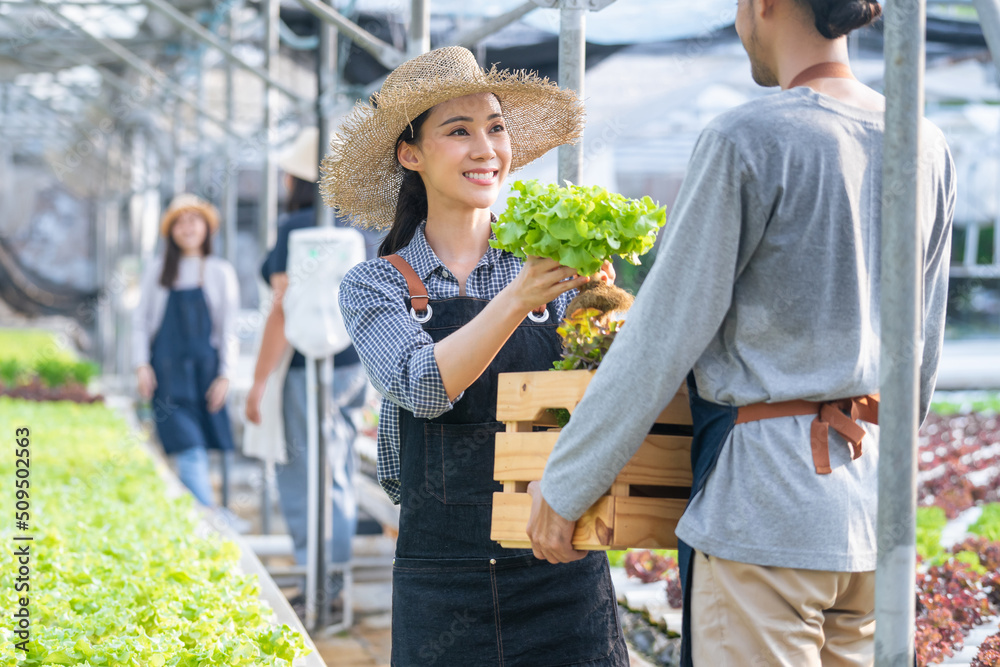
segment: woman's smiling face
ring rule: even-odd
[[[195,210],[184,210],[172,225],[170,231],[171,236],[183,254],[200,254],[208,232],[208,225],[202,214]]]
[[[483,93],[448,100],[434,107],[420,129],[420,140],[415,144],[400,143],[397,154],[400,162],[404,167],[420,173],[426,187],[429,207],[486,209],[494,204],[499,195],[500,188],[510,169],[511,147],[499,102],[493,94]]]

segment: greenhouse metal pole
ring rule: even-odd
[[[992,56],[997,76],[997,82],[1000,83],[1000,0],[974,0],[974,2],[982,29]],[[993,251],[994,265],[1000,265],[1000,208],[999,206],[994,220]]]
[[[430,0],[411,0],[411,18],[409,36],[409,41],[407,45],[407,53],[408,59],[430,51]]]
[[[561,0],[560,16],[558,82],[560,87],[574,90],[580,99],[584,99],[584,86],[586,55],[586,16],[588,5],[580,0]],[[569,181],[574,184],[580,184],[582,178],[583,144],[582,140],[576,144],[560,146],[558,150],[558,183]]]
[[[330,602],[325,592],[329,589],[330,571],[328,567],[326,531],[329,487],[329,469],[326,453],[328,430],[324,427],[327,417],[325,409],[331,398],[333,369],[332,356],[316,360],[317,376],[319,380],[315,394],[315,404],[310,407],[315,412],[319,427],[316,433],[316,457],[317,465],[312,474],[316,479],[316,492],[317,508],[314,519],[316,524],[314,533],[317,538],[310,546],[314,551],[316,569],[315,588],[311,597],[316,609],[315,630],[327,631]],[[334,93],[336,70],[336,29],[329,24],[321,21],[319,25],[319,39],[316,64],[317,83],[316,98],[316,114],[318,135],[317,158],[322,159],[328,144],[331,128],[327,112],[328,100]],[[314,210],[316,227],[332,226],[332,212],[323,204],[318,181]],[[313,448],[313,440],[308,445]]]
[[[1000,0],[973,0],[979,19],[980,24],[993,59],[999,79],[1000,77]]]
[[[337,27],[338,31],[349,37],[357,46],[371,55],[386,68],[393,69],[405,61],[405,55],[387,43],[377,38],[324,3],[320,0],[297,0],[301,6],[324,22],[333,24]]]
[[[923,79],[925,56],[926,0],[895,0],[886,3],[885,30],[885,92],[886,102],[883,171],[881,266],[880,444],[878,476],[875,667],[912,667],[914,658],[915,517],[917,468],[916,447],[919,413],[920,326],[922,273],[920,189],[920,129],[924,106]]]
[[[239,56],[234,52],[232,44],[227,45],[215,34],[173,6],[165,0],[141,0],[144,4],[164,14],[169,20],[185,30],[189,31],[201,41],[215,48],[226,58],[229,63],[238,65],[245,70],[273,88],[279,90],[290,99],[299,103],[303,99],[290,88],[284,85],[269,72],[262,71]]]
[[[338,62],[337,57],[338,50],[337,37],[338,33],[336,28],[327,22],[319,21],[319,41],[317,55],[317,73],[316,112],[318,135],[317,155],[319,160],[323,159],[327,151],[333,130],[330,111],[334,106],[336,95]],[[332,210],[323,204],[317,182],[316,204],[316,227],[333,226]]]
[[[237,262],[237,239],[238,229],[237,225],[238,205],[238,144],[231,135],[226,135],[226,166],[223,176],[222,206],[225,223],[225,252],[227,261],[235,266]],[[225,78],[227,109],[227,123],[231,128],[235,125],[237,110],[235,79],[235,66],[232,61],[228,61],[225,70]],[[228,21],[229,37],[232,46],[236,44],[234,38],[236,26],[234,12],[230,10]]]
[[[271,149],[276,133],[276,95],[271,86],[265,84],[263,132],[265,136],[260,146],[263,151],[262,178],[259,215],[259,241],[262,250],[272,246],[276,238],[277,202],[277,168]],[[263,8],[265,15],[265,52],[267,72],[274,79],[278,74],[279,35],[278,24],[280,17],[280,0],[265,0]]]
[[[539,7],[533,0],[529,0],[507,12],[487,20],[480,25],[467,31],[457,34],[451,41],[452,45],[464,46],[471,49],[481,41],[509,25],[519,20]]]
[[[163,75],[149,64],[113,39],[96,35],[67,17],[53,6],[39,0],[32,0],[34,5],[51,9],[52,15],[60,19],[74,31],[86,37],[109,52],[130,67],[142,73],[184,102],[225,132],[233,132],[226,125],[224,120],[214,115],[202,106],[186,91],[182,87]]]

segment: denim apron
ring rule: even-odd
[[[693,372],[688,375],[689,400],[693,422],[693,436],[691,448],[691,459],[693,478],[690,499],[703,489],[709,475],[716,466],[724,444],[736,423],[738,407],[709,402],[699,396]],[[694,549],[679,539],[678,544],[680,577],[682,586],[684,615],[682,625],[681,667],[692,667],[691,634],[691,589],[693,581]]]
[[[191,289],[171,290],[167,302],[161,325],[152,342],[150,360],[157,384],[153,394],[154,417],[159,437],[166,454],[174,454],[195,447],[232,450],[234,446],[226,407],[213,414],[207,410],[206,392],[217,376],[219,364],[218,352],[210,343],[212,325],[210,313],[201,286]]]
[[[547,370],[561,352],[555,321],[540,323],[527,319],[518,327],[489,367],[450,410],[436,419],[420,419],[404,409],[400,411],[401,502],[400,525],[393,570],[392,667],[545,667],[568,665],[628,667],[628,656],[620,626],[606,555],[597,551],[574,563],[554,565],[534,558],[530,550],[507,550],[490,539],[492,494],[503,489],[494,479],[494,435],[504,427],[496,421],[497,375],[502,372]],[[489,301],[462,297],[431,302],[430,319],[422,325],[436,343],[478,316]]]

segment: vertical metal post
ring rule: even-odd
[[[992,56],[996,72],[997,83],[1000,84],[1000,0],[973,0],[986,41]],[[998,188],[998,207],[994,222],[994,236],[993,261],[994,265],[1000,266],[1000,188]]]
[[[327,152],[332,132],[332,123],[330,117],[330,110],[334,105],[336,96],[337,76],[337,29],[325,21],[320,21],[319,34],[319,45],[317,55],[317,80],[316,111],[318,134],[317,156],[320,161]],[[332,210],[325,206],[319,193],[317,184],[316,204],[315,209],[317,227],[333,226]]]
[[[318,517],[320,510],[318,499],[320,475],[316,474],[320,469],[321,449],[318,445],[319,429],[317,402],[317,360],[313,357],[306,357],[307,432],[307,470],[315,472],[307,476],[307,543],[314,546],[307,553],[305,626],[309,630],[314,631],[319,629],[317,622],[317,602],[327,603],[323,596],[318,595],[325,583],[320,572],[325,569],[321,560],[324,532],[321,528]]]
[[[224,135],[225,147],[222,199],[221,205],[224,223],[224,247],[226,260],[235,267],[237,262],[238,210],[238,146],[235,138],[230,132]],[[226,102],[226,118],[228,127],[234,128],[236,115],[235,68],[232,59],[227,59],[225,66]],[[231,451],[223,451],[221,455],[222,469],[222,506],[228,508],[231,489],[231,471],[233,456]],[[233,2],[228,7],[227,25],[228,39],[230,48],[235,47],[235,33],[236,27],[235,10],[239,3]]]
[[[197,157],[196,169],[197,179],[196,192],[200,195],[209,199],[207,188],[210,182],[210,159],[213,151],[208,148],[209,139],[206,133],[205,117],[201,114],[197,114],[195,122]],[[205,70],[205,50],[200,43],[196,45],[197,53],[196,59],[197,75],[197,100],[200,108],[207,108],[207,78]]]
[[[880,451],[878,477],[878,549],[876,583],[876,608],[875,667],[912,667],[914,651],[915,512],[917,463],[916,456],[919,402],[920,298],[923,271],[921,245],[922,214],[918,199],[921,175],[919,167],[920,127],[924,109],[923,78],[925,59],[925,0],[896,0],[886,3],[885,32],[885,64],[886,124],[884,140],[881,263]]]
[[[330,359],[316,359],[315,364],[317,379],[314,405],[318,425],[316,435],[318,446],[316,468],[311,468],[315,483],[316,500],[315,525],[316,541],[309,544],[315,553],[316,572],[314,598],[317,602],[315,629],[325,628],[328,624],[329,601],[326,595],[330,573],[327,566],[326,543],[326,509],[328,505],[328,476],[325,453],[326,444],[323,409],[327,396],[332,387],[324,382],[327,375],[324,371]],[[334,93],[334,81],[336,74],[336,38],[335,29],[325,22],[320,22],[316,69],[317,77],[316,111],[318,134],[317,159],[321,159],[329,142],[330,125],[326,111]],[[332,213],[323,203],[317,182],[316,203],[314,210],[316,227],[332,226]]]
[[[584,99],[584,85],[586,49],[586,14],[588,10],[585,3],[563,1],[560,11],[559,55],[558,82],[562,88],[575,90],[580,98]],[[582,140],[575,145],[563,145],[558,148],[558,183],[569,181],[574,184],[580,184],[582,179],[583,145]]]
[[[264,126],[265,139],[262,143],[263,156],[262,183],[259,216],[259,238],[261,250],[272,246],[276,238],[277,202],[277,167],[271,148],[276,132],[276,118],[277,92],[269,85],[265,85]],[[274,80],[278,77],[279,34],[278,29],[280,18],[280,0],[264,0],[265,18],[265,42],[266,64],[269,76]]]
[[[183,144],[184,120],[183,116],[184,106],[178,101],[174,101],[172,128],[172,144],[173,162],[172,185],[172,197],[185,192],[187,177],[187,160],[183,150]]]
[[[125,145],[123,131],[117,131],[109,140],[105,198],[102,224],[101,253],[98,259],[100,287],[108,286],[110,275],[110,267],[116,254],[118,245],[123,184],[129,182],[125,170]],[[114,368],[114,334],[113,325],[114,317],[109,299],[99,299],[97,306],[97,327],[101,365],[106,375],[117,374],[121,369]]]
[[[1000,0],[973,0],[983,32],[997,71],[998,79],[1000,79]]]
[[[237,263],[238,207],[238,147],[236,139],[231,134],[227,134],[225,139],[226,143],[226,168],[223,177],[223,207],[225,258],[233,265]],[[226,79],[227,123],[230,127],[234,127],[237,113],[236,108],[235,69],[234,63],[230,59],[226,64]],[[235,33],[236,25],[234,8],[230,7],[228,20],[229,47],[235,47]]]
[[[411,0],[411,18],[409,40],[407,47],[407,55],[411,58],[426,52],[430,50],[430,5],[429,0]]]

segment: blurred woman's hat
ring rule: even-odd
[[[219,213],[216,207],[209,202],[193,194],[185,193],[175,196],[162,216],[160,223],[160,236],[167,236],[172,225],[180,215],[186,211],[192,210],[198,212],[204,218],[208,225],[209,233],[215,232],[219,225]]]
[[[317,127],[307,127],[302,129],[292,144],[277,157],[277,164],[285,172],[301,180],[311,183],[317,183],[319,176],[319,166],[318,149],[319,133]]]
[[[388,229],[392,224],[399,193],[405,172],[396,157],[396,142],[403,130],[422,113],[442,102],[471,94],[492,93],[499,99],[512,150],[511,171],[521,168],[555,147],[576,141],[583,132],[585,111],[582,103],[573,91],[560,89],[556,84],[529,72],[491,69],[484,72],[469,49],[445,46],[407,61],[389,74],[381,88],[368,103],[359,102],[332,139],[330,148],[321,165],[322,176],[320,189],[326,203],[357,225],[378,230]]]

